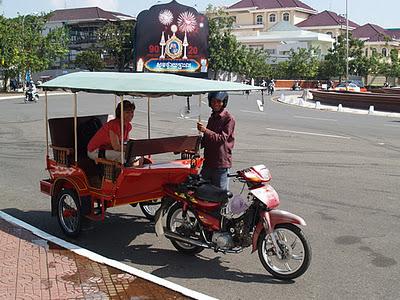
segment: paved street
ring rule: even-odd
[[[154,233],[154,225],[145,220],[139,209],[126,206],[110,209],[105,222],[89,223],[78,239],[70,241],[90,250],[200,292],[222,299],[264,299],[268,298],[289,299],[398,299],[400,274],[400,234],[398,229],[400,224],[400,119],[322,111],[290,106],[267,100],[265,112],[259,112],[256,104],[259,94],[247,96],[236,94],[231,96],[228,107],[237,119],[236,144],[234,154],[234,168],[238,169],[264,162],[270,169],[273,177],[272,184],[280,195],[282,209],[298,214],[308,222],[304,230],[311,242],[313,253],[313,262],[305,275],[292,282],[277,281],[264,270],[256,253],[251,254],[249,249],[238,255],[216,254],[208,250],[195,257],[184,256],[178,253],[166,239],[158,239]],[[43,112],[44,108],[43,98],[36,104],[24,104],[22,99],[0,100],[0,184],[2,191],[0,198],[0,209],[9,214],[54,235],[64,238],[55,218],[50,217],[50,199],[39,192],[39,180],[46,177],[44,157],[45,153]],[[185,105],[185,99],[180,97],[151,100],[152,137],[180,134],[196,133],[195,120],[178,118],[178,111]],[[83,94],[78,95],[78,106],[81,115],[112,112],[115,97]],[[133,138],[145,138],[147,133],[146,99],[135,99],[137,108],[133,122]],[[52,96],[49,100],[50,117],[72,115],[72,96]],[[207,120],[209,113],[207,105],[202,103],[202,119]],[[196,96],[192,103],[199,102]]]

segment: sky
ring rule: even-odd
[[[44,12],[48,12],[56,9],[82,7],[97,6],[107,10],[115,11],[131,15],[136,16],[143,10],[148,9],[155,4],[171,2],[168,0],[71,0],[36,0],[32,1],[24,0],[0,0],[0,13],[7,17],[14,17],[19,14],[21,15]],[[381,1],[371,0],[348,0],[348,7],[349,19],[360,25],[368,23],[376,24],[385,28],[400,28],[400,19],[398,15],[400,8],[400,0],[385,0]],[[333,11],[339,14],[344,14],[346,10],[346,0],[301,0],[306,4],[312,7],[318,11],[329,10]],[[195,7],[200,11],[204,11],[208,4],[215,6],[219,6],[223,5],[228,6],[240,1],[238,0],[179,0],[179,3]]]

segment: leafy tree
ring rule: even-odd
[[[218,72],[221,71],[235,72],[244,75],[249,78],[264,77],[270,75],[271,69],[267,62],[267,54],[260,50],[256,50],[248,48],[240,44],[232,33],[233,19],[222,9],[215,8],[210,5],[207,9],[207,14],[209,18],[209,39],[210,69],[214,70],[214,78],[216,78]]]
[[[385,61],[381,63],[379,70],[380,74],[384,75],[386,79],[387,82],[390,76],[392,78],[399,77],[400,75],[400,70],[399,51],[396,49],[392,49],[390,52],[390,61]]]
[[[209,19],[209,65],[210,69],[214,70],[214,80],[216,77],[218,72],[222,70],[227,71],[233,67],[237,58],[233,54],[237,49],[238,45],[236,39],[231,32],[233,21],[225,11],[209,5],[206,12]]]
[[[290,77],[288,74],[288,68],[289,66],[288,61],[282,61],[277,64],[278,65],[273,66],[272,71],[272,76],[270,77],[277,79],[286,79]]]
[[[93,49],[89,49],[78,53],[75,60],[75,65],[78,67],[92,71],[98,71],[103,69],[105,65],[101,57],[101,54],[97,51]]]
[[[133,35],[135,23],[131,21],[124,21],[122,22],[111,22],[107,24],[101,29],[98,30],[97,34],[99,42],[102,46],[106,53],[112,57],[116,63],[115,66],[119,71],[123,71],[128,64],[132,58],[134,45],[133,44]]]
[[[65,28],[59,28],[55,29],[44,35],[44,28],[48,15],[43,15],[37,16],[29,15],[23,16],[19,16],[15,18],[0,18],[0,35],[1,61],[5,77],[5,83],[11,77],[19,75],[24,78],[27,71],[36,72],[46,69],[58,59],[63,57],[67,52],[68,37]]]
[[[327,78],[336,77],[341,77],[345,76],[346,72],[346,42],[344,37],[340,35],[337,40],[333,45],[332,49],[329,49],[328,53],[325,57],[324,68],[325,74],[324,74]]]
[[[319,64],[319,60],[315,53],[319,50],[316,48],[304,49],[306,48],[300,48],[296,50],[291,49],[290,57],[288,61],[287,70],[290,79],[308,79],[315,78],[318,73]]]
[[[375,61],[369,59],[363,55],[364,41],[356,39],[350,38],[349,41],[349,74],[354,75],[366,77],[369,73],[373,62]]]
[[[245,56],[243,65],[246,66],[246,70],[243,70],[241,73],[246,75],[247,77],[252,78],[270,77],[272,72],[271,71],[271,66],[267,63],[268,55],[263,51],[246,48],[243,50]]]

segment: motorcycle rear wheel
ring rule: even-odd
[[[264,231],[260,234],[257,245],[259,258],[265,269],[275,277],[282,280],[291,280],[300,276],[306,272],[310,264],[312,255],[310,246],[306,238],[300,228],[292,224],[280,224],[275,227],[274,231],[276,232],[277,242],[282,253],[282,258],[278,257],[270,234],[268,234]]]
[[[198,221],[193,212],[189,210],[187,212],[187,216],[186,221],[183,215],[183,211],[181,203],[176,203],[169,211],[167,217],[167,229],[172,232],[183,236],[188,237],[189,236],[184,235],[177,231],[183,226],[186,228],[190,228],[196,233],[200,236]],[[199,253],[205,249],[202,247],[179,241],[173,240],[171,238],[171,242],[176,249],[180,252],[190,255],[194,255]],[[190,235],[189,237],[195,239],[199,238],[198,236],[194,236]]]

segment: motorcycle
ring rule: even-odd
[[[243,184],[242,191],[239,195],[234,196],[231,192],[216,187],[202,179],[200,175],[190,175],[185,183],[164,186],[167,196],[162,199],[161,207],[156,214],[156,232],[158,236],[165,235],[179,252],[192,255],[199,253],[204,249],[211,249],[216,252],[229,253],[240,253],[245,248],[251,246],[253,254],[257,250],[259,258],[264,268],[276,278],[283,280],[290,280],[298,277],[305,273],[311,263],[311,247],[303,232],[297,225],[306,225],[305,221],[300,217],[292,213],[277,209],[279,205],[279,196],[270,183],[271,175],[268,169],[263,165],[257,165],[228,175]],[[248,193],[246,197],[242,197],[243,190],[247,185]]]
[[[32,102],[37,102],[39,99],[39,95],[37,91],[36,86],[34,84],[30,84],[30,85],[27,89],[25,93],[25,97],[24,101],[25,103]]]

